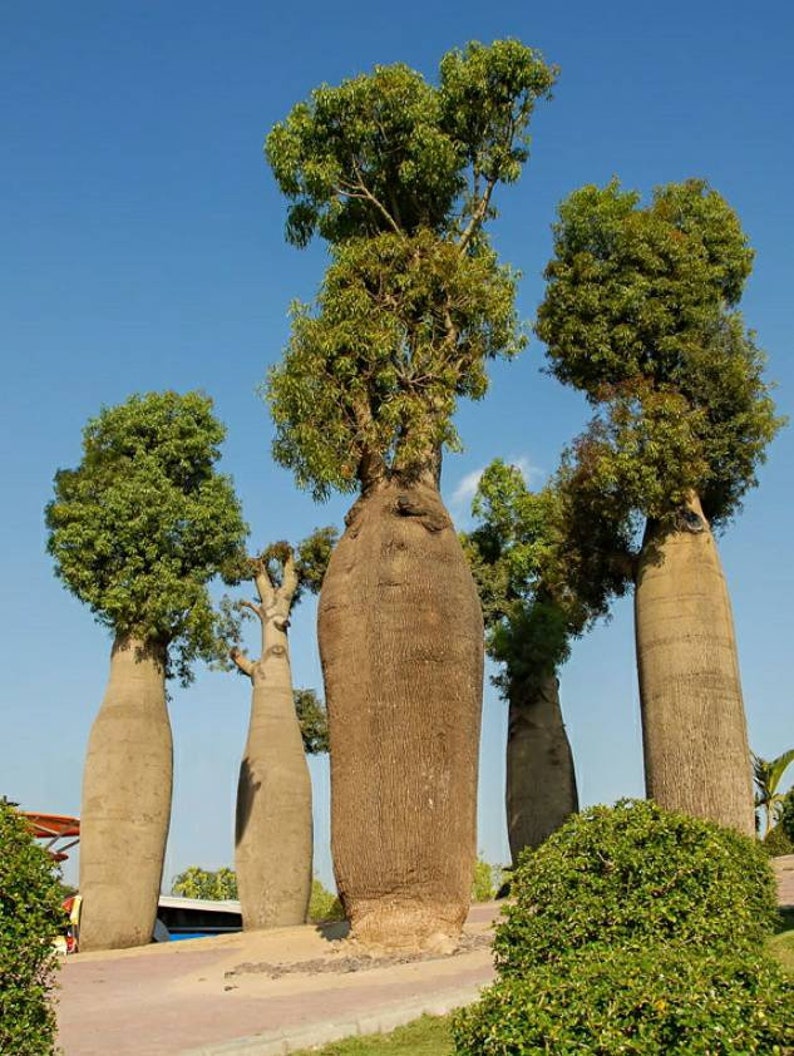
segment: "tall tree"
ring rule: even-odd
[[[265,150],[279,184],[290,201],[286,237],[302,246],[317,232],[331,243],[331,260],[314,309],[300,306],[294,310],[292,335],[284,360],[270,374],[268,394],[277,431],[274,456],[320,499],[334,489],[360,493],[322,585],[318,626],[330,728],[333,850],[337,885],[354,933],[362,942],[448,945],[456,941],[466,914],[476,850],[476,789],[482,677],[482,618],[473,579],[438,491],[442,449],[458,444],[451,418],[459,397],[481,398],[487,389],[486,360],[516,354],[523,344],[514,309],[515,275],[499,262],[485,235],[497,184],[515,182],[528,156],[528,124],[537,101],[549,95],[556,73],[533,51],[514,40],[452,51],[442,59],[438,86],[404,65],[376,67],[372,73],[316,90],[270,133]]]
[[[235,865],[244,926],[247,930],[305,923],[311,894],[313,853],[311,781],[305,756],[306,744],[320,749],[316,714],[313,731],[305,736],[297,706],[301,705],[305,714],[312,703],[303,690],[298,698],[293,690],[288,635],[291,614],[303,591],[319,589],[336,537],[334,528],[319,529],[295,550],[284,541],[270,545],[258,558],[249,561],[249,571],[257,592],[257,600],[240,603],[255,614],[261,625],[261,654],[255,661],[235,646],[230,655],[237,668],[248,676],[253,684],[249,729],[239,775],[236,812]]]
[[[579,807],[573,758],[560,707],[558,670],[570,653],[572,639],[582,634],[598,617],[606,614],[611,581],[601,576],[598,582],[591,567],[587,583],[577,583],[570,564],[574,541],[568,537],[569,525],[554,481],[538,492],[531,491],[519,469],[496,459],[482,474],[472,508],[479,524],[463,538],[480,594],[486,623],[486,650],[501,666],[495,681],[509,705],[506,753],[506,805],[509,841],[514,866],[525,847],[536,848]]]
[[[567,473],[579,496],[570,500],[589,526],[599,521],[603,543],[612,531],[634,563],[636,632],[647,790],[663,806],[705,816],[749,833],[754,830],[750,760],[730,605],[712,531],[730,521],[747,490],[756,483],[756,469],[779,425],[763,374],[764,360],[736,307],[754,257],[736,215],[720,195],[700,180],[657,188],[649,205],[614,182],[602,189],[590,185],[575,192],[561,205],[554,231],[554,255],[546,270],[547,288],[536,328],[547,345],[552,372],[561,380],[582,390],[599,411],[585,436],[576,443]],[[644,532],[640,546],[631,543],[633,528]]]
[[[247,531],[230,479],[215,470],[225,429],[213,416],[211,400],[200,394],[165,392],[134,396],[119,406],[104,409],[83,430],[83,458],[78,468],[58,471],[54,481],[55,497],[47,507],[48,549],[54,559],[56,574],[114,636],[107,689],[89,739],[84,771],[81,817],[80,889],[83,897],[81,948],[85,950],[134,946],[150,942],[155,920],[170,816],[172,777],[172,744],[165,689],[169,676],[188,683],[194,661],[216,656],[216,617],[206,588],[211,579],[236,565]]]

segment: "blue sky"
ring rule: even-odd
[[[743,308],[768,355],[781,412],[792,412],[792,359],[794,101],[789,74],[794,25],[788,5],[654,4],[526,3],[440,5],[432,2],[273,5],[243,2],[12,2],[5,6],[0,48],[0,218],[4,248],[0,289],[0,339],[5,368],[0,404],[5,499],[0,534],[3,585],[0,791],[29,809],[78,813],[84,745],[106,680],[110,640],[53,576],[41,517],[56,469],[78,463],[82,427],[90,416],[138,391],[203,388],[229,428],[223,467],[235,477],[256,546],[278,538],[301,539],[317,524],[342,523],[345,499],[317,508],[270,459],[271,422],[255,389],[286,343],[290,300],[312,298],[325,266],[324,248],[296,251],[283,240],[284,207],[260,153],[264,136],[312,87],[394,61],[405,61],[433,79],[441,54],[472,39],[518,36],[562,68],[554,99],[536,113],[532,159],[519,185],[502,190],[494,236],[502,257],[523,271],[519,308],[529,321],[540,299],[555,206],[573,187],[617,177],[640,190],[691,176],[705,176],[737,209],[758,255]],[[767,758],[794,745],[791,667],[794,579],[790,551],[794,442],[790,428],[773,445],[760,485],[720,543],[734,605],[751,742]],[[165,882],[190,863],[213,867],[231,863],[234,789],[247,722],[249,688],[243,677],[201,671],[188,692],[174,687],[175,791]],[[578,644],[562,676],[562,695],[584,804],[643,794],[631,607],[627,600],[609,623]],[[460,526],[465,525],[470,481],[496,455],[532,467],[534,482],[553,469],[562,446],[582,428],[588,413],[581,398],[542,374],[542,348],[536,340],[518,362],[497,366],[485,401],[461,407],[457,422],[467,450],[445,462],[444,494]],[[491,861],[507,861],[503,803],[505,708],[490,688],[485,695],[479,845]],[[312,605],[307,601],[293,620],[293,662],[297,685],[321,687]],[[314,762],[318,870],[328,883],[327,764]]]

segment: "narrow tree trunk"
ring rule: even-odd
[[[711,819],[752,836],[755,830],[750,755],[729,597],[714,540],[696,496],[682,517],[680,528],[663,535],[653,523],[648,525],[642,551],[635,597],[636,639],[642,716],[647,795],[664,807]]]
[[[563,721],[559,698],[559,681],[552,673],[532,686],[516,682],[510,686],[506,762],[506,803],[509,839],[512,861],[515,868],[521,850],[537,847],[561,826],[568,816],[578,810],[578,797],[572,752]]]
[[[112,650],[109,679],[104,699],[90,734],[83,777],[79,884],[83,902],[80,936],[80,950],[124,948],[150,943],[157,912],[170,817],[172,786],[172,739],[165,694],[164,648],[144,644],[131,637],[118,636]]]
[[[312,881],[312,801],[310,777],[295,709],[288,646],[287,629],[292,590],[288,598],[268,584],[262,586],[263,604],[257,608],[262,624],[262,657],[254,663],[235,655],[236,662],[251,676],[253,687],[249,731],[239,775],[236,820],[236,872],[244,926],[246,930],[302,924],[306,921]]]
[[[456,942],[467,913],[476,851],[476,793],[482,694],[483,640],[482,614],[470,570],[437,489],[429,483],[406,485],[393,481],[376,484],[351,510],[346,531],[332,557],[323,584],[319,608],[319,635],[329,720],[332,803],[332,844],[337,885],[355,938],[372,945],[449,948]]]

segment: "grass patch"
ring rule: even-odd
[[[786,972],[794,976],[794,908],[787,908],[780,911],[780,925],[776,935],[769,940],[769,950],[781,964]]]
[[[388,1034],[377,1034],[347,1039],[331,1043],[319,1050],[303,1050],[293,1056],[452,1056],[453,1050],[448,1018],[426,1015]]]

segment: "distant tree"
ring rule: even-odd
[[[268,395],[276,428],[274,457],[320,500],[333,489],[360,494],[328,569],[320,599],[318,625],[331,739],[332,839],[337,884],[353,933],[365,943],[456,941],[466,914],[476,847],[476,792],[482,673],[482,623],[474,583],[438,490],[442,450],[458,445],[452,417],[459,397],[481,398],[487,389],[486,360],[513,355],[524,345],[514,307],[516,276],[499,262],[485,232],[497,185],[517,181],[529,152],[528,126],[536,103],[548,96],[557,72],[520,42],[508,40],[451,51],[441,61],[438,87],[404,65],[378,66],[370,73],[317,89],[269,133],[265,153],[288,201],[287,239],[302,247],[317,233],[330,243],[330,263],[314,309],[297,306],[285,359],[270,373]]]
[[[790,841],[794,844],[794,787],[792,787],[784,796],[781,804],[779,826]]]
[[[305,753],[311,755],[328,753],[329,747],[327,712],[324,705],[318,696],[316,690],[305,688],[294,689],[294,701]]]
[[[238,781],[235,860],[244,927],[250,929],[305,923],[311,892],[312,866],[312,810],[311,783],[305,756],[307,746],[320,750],[322,709],[311,690],[293,691],[288,636],[291,614],[303,591],[319,589],[336,537],[334,528],[320,528],[294,550],[286,541],[269,545],[258,558],[248,560],[248,572],[256,588],[257,600],[238,603],[261,622],[261,651],[258,660],[252,660],[236,646],[229,655],[238,669],[249,677],[253,686],[249,729]]]
[[[25,820],[6,799],[0,797],[0,1052],[12,1056],[51,1056],[55,1052],[56,1024],[53,999],[54,976],[59,964],[54,941],[65,923],[59,882],[50,857],[36,842]]]
[[[55,497],[47,507],[48,549],[54,559],[56,574],[114,636],[109,680],[102,706],[92,728],[85,763],[81,817],[80,889],[83,900],[80,942],[83,950],[142,945],[150,941],[156,915],[170,815],[172,779],[172,743],[165,688],[167,677],[189,682],[194,661],[216,656],[218,623],[206,585],[217,575],[234,573],[247,532],[230,479],[215,471],[225,430],[212,414],[211,400],[200,394],[167,392],[133,396],[121,405],[104,409],[83,430],[83,459],[76,469],[60,470],[55,477]]]
[[[794,749],[790,749],[771,761],[766,760],[753,753],[752,757],[755,788],[755,808],[763,812],[764,824],[763,836],[767,835],[779,820],[785,795],[779,791],[780,783],[786,771],[794,760]]]
[[[583,391],[598,411],[587,433],[574,444],[567,471],[571,506],[581,517],[578,532],[597,534],[604,545],[614,529],[617,555],[628,540],[623,556],[627,576],[636,583],[635,612],[647,790],[662,806],[713,819],[748,833],[754,832],[750,760],[730,605],[711,527],[727,524],[756,480],[756,470],[780,424],[763,373],[764,359],[736,308],[754,256],[736,215],[722,197],[700,180],[658,187],[648,205],[613,181],[606,188],[583,187],[562,203],[554,230],[554,255],[546,270],[546,296],[539,310],[537,332],[547,344],[551,370],[558,379]]]
[[[572,754],[560,709],[558,670],[569,654],[571,641],[607,610],[608,590],[590,580],[585,594],[568,574],[569,555],[561,546],[566,530],[559,497],[553,485],[532,493],[519,469],[496,459],[482,474],[472,508],[478,525],[462,539],[480,594],[485,618],[487,654],[501,666],[495,681],[509,706],[506,759],[506,802],[509,842],[514,867],[524,847],[537,847],[579,807]]]
[[[172,893],[188,898],[216,900],[238,900],[238,895],[236,873],[228,867],[223,867],[215,871],[206,870],[196,866],[191,866],[175,877],[172,883]]]

